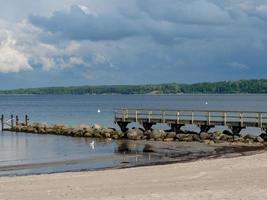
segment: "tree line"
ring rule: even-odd
[[[192,84],[180,84],[176,83],[164,84],[135,85],[114,85],[92,86],[85,86],[63,87],[56,87],[34,88],[23,89],[5,90],[1,90],[0,94],[5,95],[16,95],[20,94],[27,95],[35,95],[33,94],[42,95],[49,94],[53,95],[60,94],[73,94],[77,95],[92,94],[184,94],[224,94],[247,93],[267,93],[267,79],[259,79],[257,80],[246,80],[232,81],[212,82],[214,83],[207,82]]]

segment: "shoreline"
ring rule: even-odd
[[[224,158],[204,160],[199,160],[195,162],[191,162],[156,166],[151,166],[113,170],[82,172],[27,176],[19,177],[0,177],[0,197],[3,199],[18,199],[25,200],[30,198],[42,200],[47,199],[64,199],[68,200],[75,199],[108,199],[112,200],[123,199],[171,199],[219,199],[266,199],[267,175],[267,152],[259,154],[232,158]]]
[[[258,144],[251,144],[243,145],[245,144],[234,145],[230,143],[226,143],[222,144],[212,145],[214,152],[206,150],[201,150],[197,153],[188,152],[184,155],[180,153],[174,154],[170,157],[166,156],[158,160],[152,160],[148,162],[144,163],[133,163],[129,162],[129,159],[133,159],[135,158],[144,156],[144,154],[140,154],[132,155],[131,153],[126,155],[126,158],[120,156],[120,154],[95,156],[91,157],[68,160],[63,160],[47,162],[29,163],[12,165],[8,165],[0,166],[0,172],[7,172],[7,175],[0,175],[0,177],[18,177],[38,175],[58,174],[63,173],[68,173],[91,172],[98,171],[115,170],[124,169],[145,167],[154,166],[161,166],[173,164],[192,163],[197,162],[201,160],[214,160],[224,158],[234,158],[255,155],[267,152],[267,146]],[[47,172],[35,173],[34,172],[25,174],[12,174],[12,171],[26,170],[30,170],[47,167],[61,167],[74,164],[93,163],[111,161],[122,163],[112,166],[96,168],[91,168],[75,170],[71,170]],[[168,143],[158,142],[158,146],[154,148],[155,152],[153,152],[159,156],[165,155],[162,148]],[[177,150],[174,147],[167,150],[173,152]],[[154,157],[153,153],[151,153]]]

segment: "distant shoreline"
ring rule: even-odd
[[[257,79],[253,80],[244,80],[232,81],[212,82],[189,84],[170,83],[164,84],[157,84],[135,85],[117,85],[81,86],[59,87],[49,87],[18,89],[4,90],[0,90],[0,95],[66,95],[64,94],[73,95],[119,95],[117,94],[126,95],[177,95],[194,94],[198,95],[205,94],[212,94],[210,95],[219,94],[267,94],[267,79]]]
[[[225,93],[221,94],[215,93],[193,93],[175,94],[122,94],[116,93],[118,94],[0,94],[0,98],[2,96],[238,96],[236,95],[243,96],[252,96],[254,95],[267,96],[267,93]]]

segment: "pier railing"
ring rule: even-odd
[[[124,108],[120,109],[115,109],[115,123],[120,122],[125,122],[132,123],[130,122],[145,123],[151,123],[182,124],[209,125],[213,125],[229,126],[252,127],[267,128],[267,112],[237,111],[230,111],[208,110],[178,110],[144,109],[131,109]]]

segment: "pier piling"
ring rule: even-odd
[[[4,129],[4,115],[2,113],[1,118],[1,131],[5,130]]]

